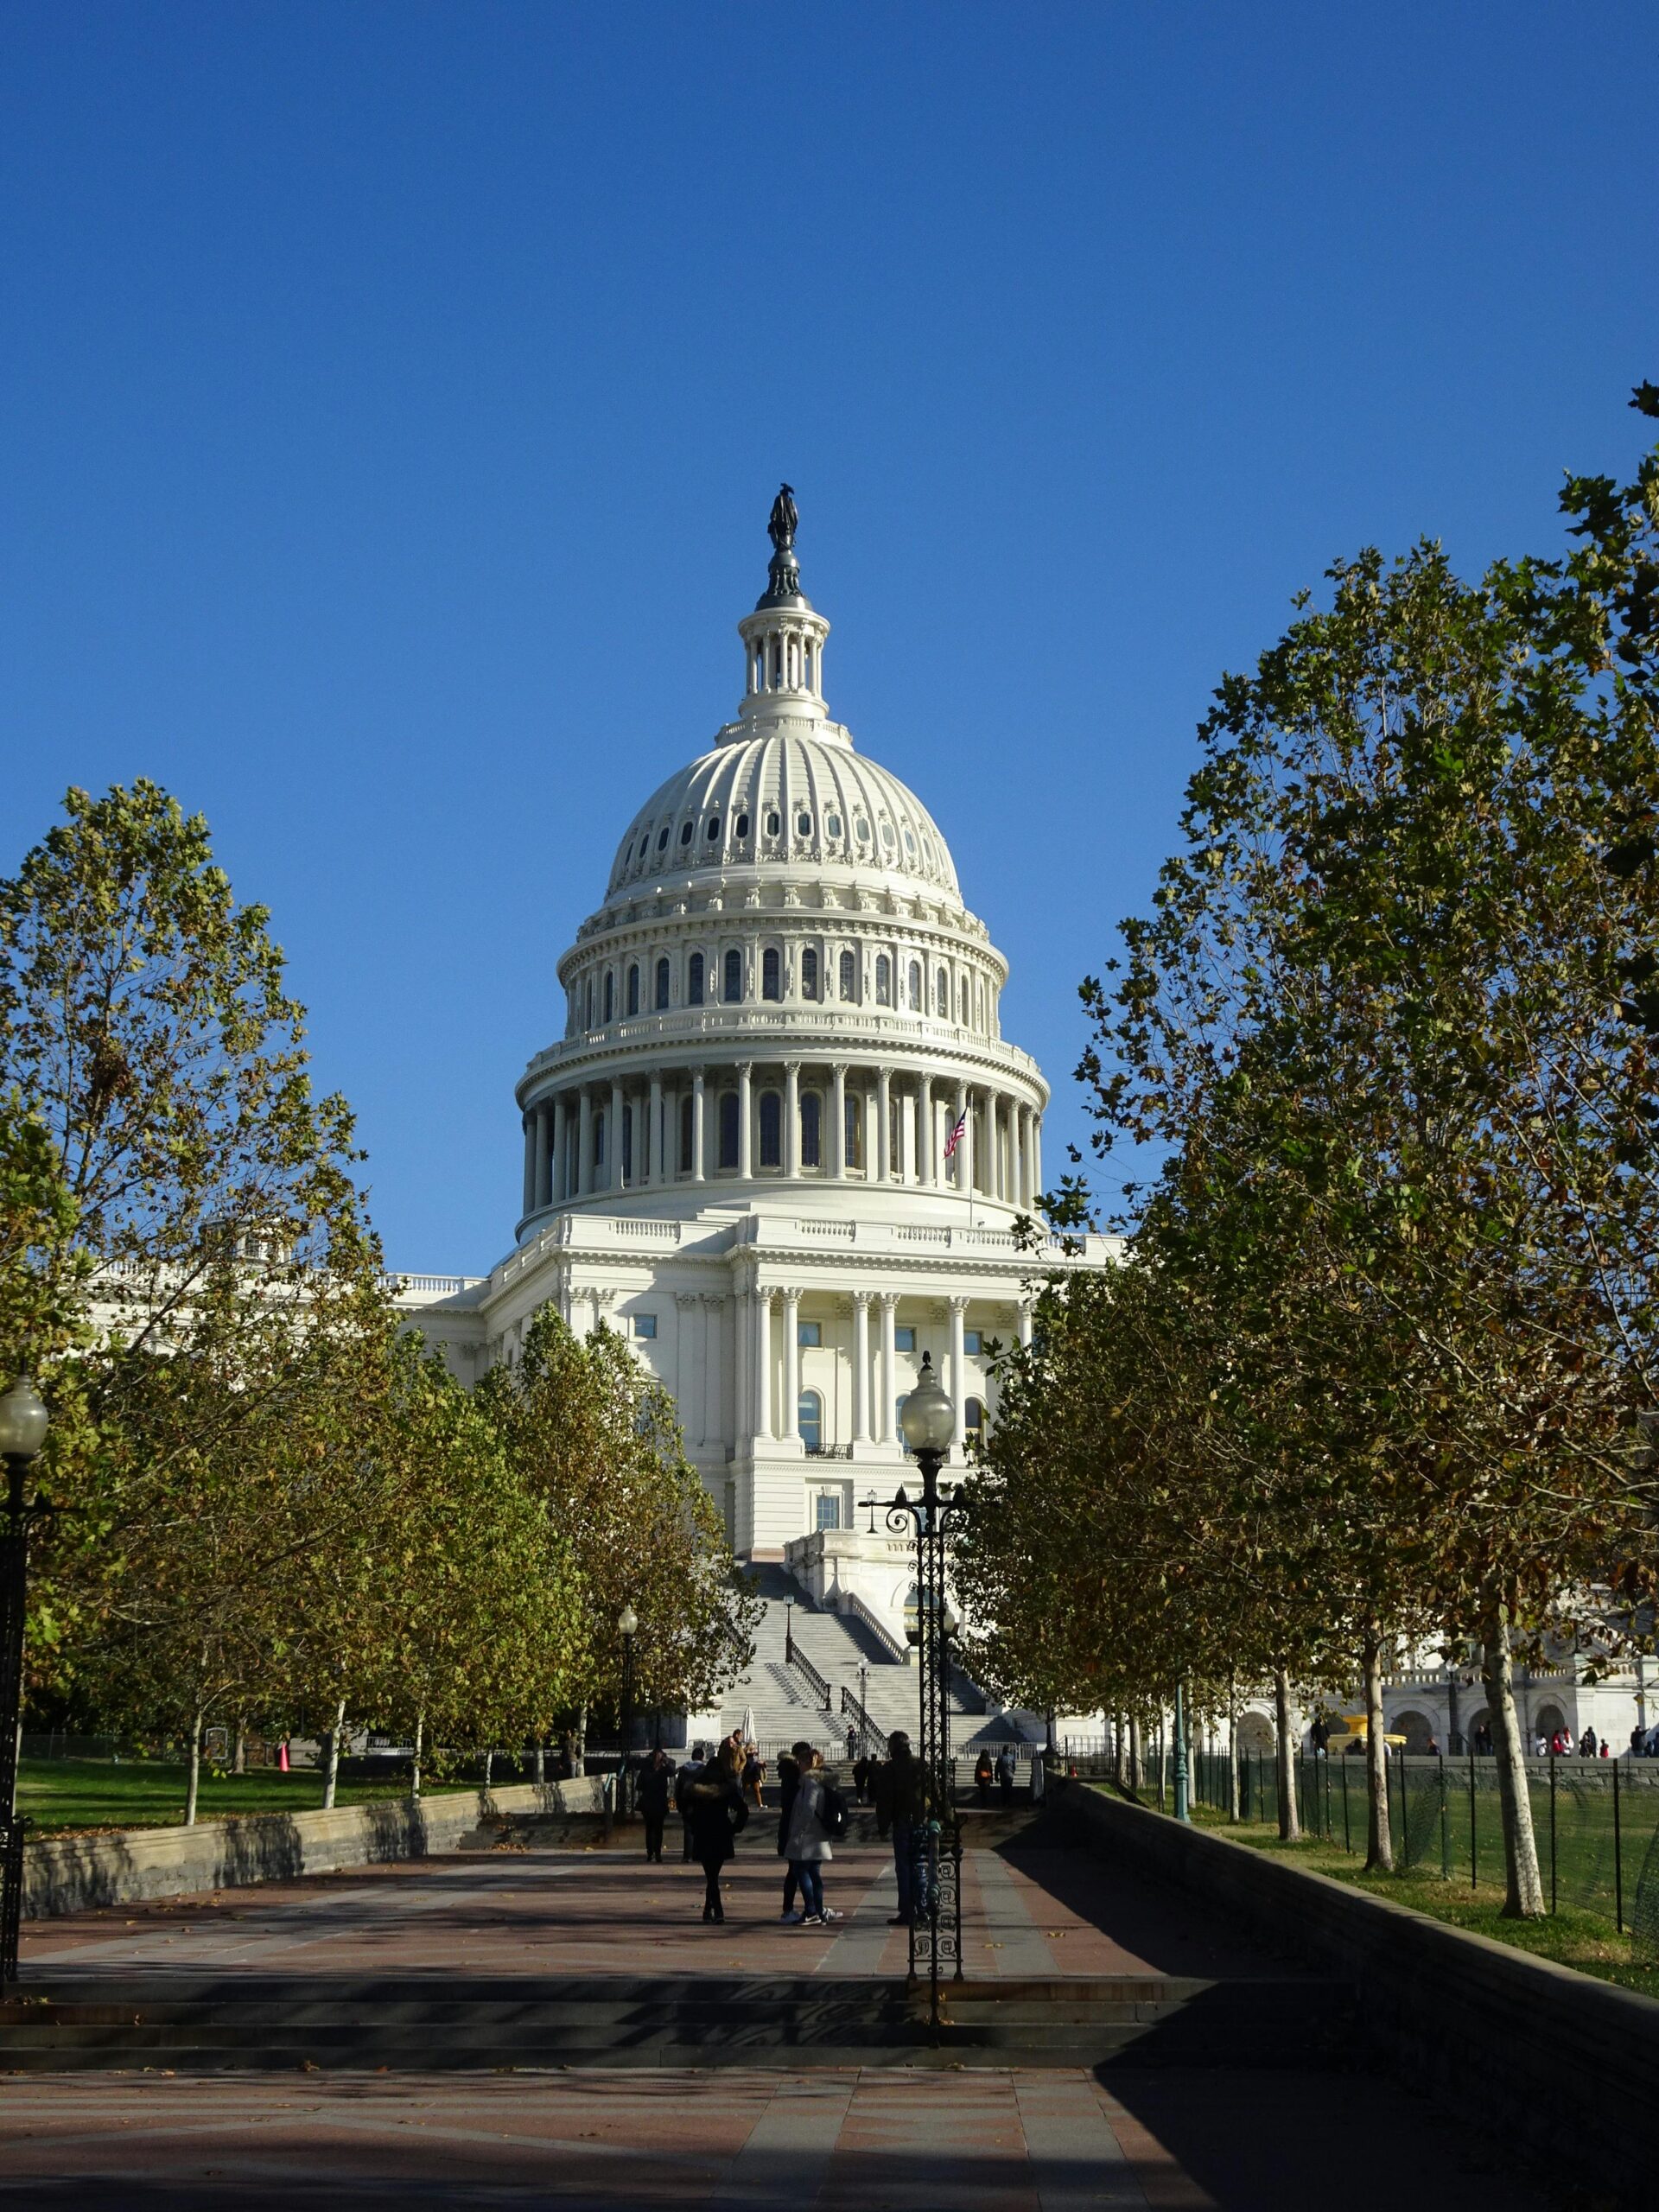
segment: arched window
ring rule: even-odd
[[[819,994],[819,956],[816,948],[807,947],[802,950],[801,961],[802,995],[806,1000],[816,1001]]]
[[[658,841],[658,850],[661,852],[666,849],[670,836],[670,829],[665,825],[660,831]]]
[[[760,1147],[760,1165],[764,1168],[779,1168],[782,1165],[782,1100],[779,1093],[770,1090],[761,1093],[759,1103]]]
[[[679,842],[682,847],[689,845],[694,834],[695,824],[689,820],[682,825]]]
[[[607,971],[604,978],[603,1007],[603,1023],[608,1025],[613,1021],[614,1012],[614,976],[613,972]]]
[[[912,1009],[917,1012],[924,1011],[922,969],[919,962],[912,961],[909,968],[909,1000]]]
[[[964,976],[960,982],[958,1001],[960,1026],[965,1027],[969,1026],[969,980]]]
[[[602,1109],[594,1113],[593,1123],[594,1166],[595,1169],[602,1167],[606,1161],[606,1114]]]
[[[803,1167],[818,1167],[822,1165],[821,1138],[822,1119],[822,1099],[817,1092],[809,1091],[802,1094],[800,1100],[800,1155]]]
[[[747,840],[750,833],[750,821],[748,814],[745,811],[739,814],[735,820],[734,835],[739,841]]]
[[[817,1452],[821,1449],[823,1439],[823,1399],[817,1390],[803,1389],[798,1399],[798,1422],[803,1444],[807,1452]]]
[[[658,1010],[668,1009],[670,1001],[671,966],[666,957],[658,958],[656,967],[655,1005]]]
[[[887,1006],[892,1003],[892,963],[887,955],[882,954],[877,957],[875,977],[875,995],[878,1005]]]
[[[640,985],[639,970],[637,963],[631,963],[627,972],[626,987],[626,1011],[628,1017],[636,1016],[639,1011],[639,999]]]
[[[764,950],[762,962],[762,995],[764,1000],[770,1001],[780,1001],[782,996],[780,954],[776,947],[770,947]]]
[[[718,841],[721,829],[721,817],[716,814],[709,817],[706,829],[706,837],[708,842],[713,842]]]
[[[849,1169],[862,1169],[863,1164],[861,1101],[857,1095],[849,1092],[845,1098],[845,1165]]]
[[[736,1169],[740,1162],[740,1100],[736,1091],[725,1091],[721,1096],[719,1112],[719,1164],[721,1169]]]
[[[592,980],[590,976],[584,983],[583,1005],[583,1027],[590,1029],[593,1026],[593,1008],[594,998]]]
[[[740,1002],[742,996],[742,957],[739,950],[733,949],[726,953],[724,960],[724,982],[723,995],[727,1002]]]
[[[687,1001],[689,1005],[700,1006],[704,1003],[704,984],[705,965],[703,954],[699,951],[692,953],[689,964]]]
[[[856,963],[855,956],[851,950],[844,950],[840,954],[838,964],[839,992],[842,1000],[851,1002],[856,996]]]
[[[964,1429],[969,1441],[976,1445],[982,1444],[986,1423],[986,1413],[984,1404],[979,1398],[971,1396],[966,1400],[964,1413]]]
[[[950,1011],[949,982],[945,969],[941,968],[937,971],[936,1005],[938,1017],[942,1020],[948,1019]]]
[[[679,1119],[679,1172],[683,1174],[691,1174],[696,1165],[694,1152],[694,1110],[692,1096],[685,1096],[681,1099]]]
[[[902,1414],[909,1393],[902,1393],[896,1398],[894,1411],[894,1433],[899,1442],[905,1456],[911,1456],[911,1447],[906,1440],[902,1421]],[[914,1601],[915,1592],[913,1587],[911,1597],[906,1602],[906,1613],[909,1618],[909,1610]]]

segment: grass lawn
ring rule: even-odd
[[[25,1758],[19,1768],[18,1808],[43,1834],[179,1824],[184,1815],[188,1768],[182,1763]],[[214,1775],[204,1767],[200,1785],[199,1819],[213,1820],[235,1815],[319,1809],[324,1783],[321,1771],[259,1770],[242,1776]],[[340,1782],[336,1801],[342,1805],[381,1800],[402,1795],[402,1785]],[[429,1785],[427,1794],[477,1784]]]
[[[1389,1875],[1363,1873],[1361,1857],[1319,1837],[1306,1837],[1294,1846],[1281,1842],[1276,1827],[1256,1822],[1230,1825],[1224,1814],[1208,1806],[1194,1806],[1192,1820],[1249,1847],[1286,1857],[1297,1864],[1463,1928],[1659,1999],[1659,1967],[1634,1961],[1630,1935],[1618,1933],[1613,1916],[1565,1904],[1554,1914],[1537,1921],[1518,1922],[1501,1917],[1502,1891],[1495,1885],[1471,1891],[1465,1878],[1444,1879],[1437,1865]]]

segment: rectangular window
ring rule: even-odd
[[[815,1348],[821,1347],[823,1340],[821,1321],[801,1320],[798,1322],[798,1342],[800,1346]]]
[[[636,1313],[632,1317],[633,1335],[636,1338],[650,1340],[658,1338],[658,1317],[653,1313]]]
[[[913,1353],[916,1348],[915,1330],[913,1326],[900,1325],[894,1328],[894,1348],[899,1352]]]
[[[969,1356],[979,1356],[982,1349],[982,1334],[978,1330],[965,1330],[963,1336],[964,1353]]]
[[[816,1501],[816,1529],[820,1531],[838,1530],[841,1525],[841,1500],[838,1494],[829,1492],[819,1492]]]

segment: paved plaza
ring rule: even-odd
[[[545,2071],[20,2074],[0,2076],[0,2204],[245,2208],[341,2205],[627,2207],[960,2208],[971,2212],[1137,2205],[1274,2212],[1339,2195],[1346,2212],[1530,2212],[1541,2206],[1478,2133],[1462,2134],[1389,2079],[1259,2066],[1242,2050],[1236,2065],[1204,2068],[825,2067],[767,2066]],[[717,1975],[861,1977],[904,1972],[904,1931],[891,1929],[892,1867],[875,1847],[851,1847],[836,1859],[830,1896],[849,1916],[824,1931],[779,1924],[779,1864],[766,1836],[744,1840],[728,1875],[724,1928],[700,1923],[701,1874],[676,1862],[653,1868],[620,1850],[500,1851],[78,1916],[26,1930],[23,1989],[127,1974],[327,1977]],[[1178,1895],[1120,1878],[1092,1855],[1006,1836],[963,1862],[967,1971],[979,1979],[1071,1978],[1140,1972],[1217,1978],[1296,1974],[1198,1917]]]

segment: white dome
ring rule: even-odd
[[[844,868],[850,876],[918,886],[959,904],[958,881],[949,850],[930,813],[899,779],[855,752],[846,732],[837,724],[796,721],[761,728],[748,722],[731,726],[715,747],[667,779],[639,810],[620,845],[609,879],[607,896],[735,868]]]

